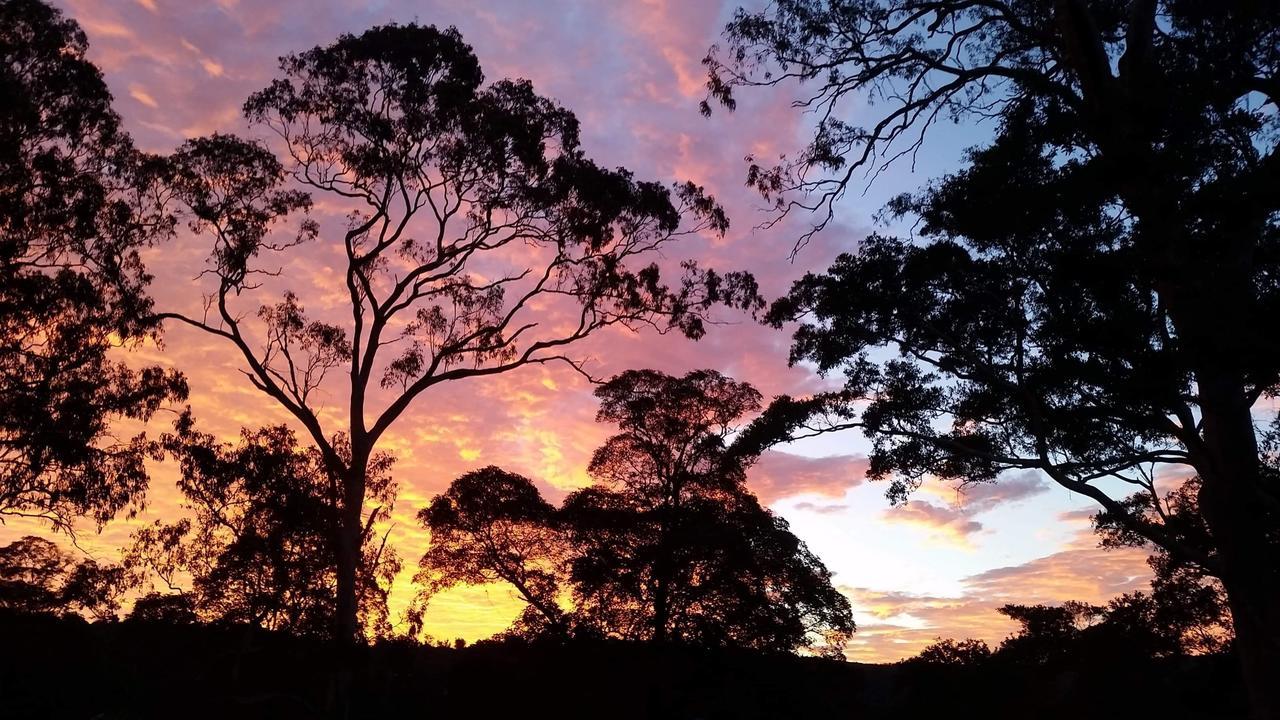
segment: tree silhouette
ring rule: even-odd
[[[200,619],[191,597],[187,594],[152,591],[140,596],[134,602],[126,619],[133,621],[153,622],[169,625],[185,625],[197,623]]]
[[[508,634],[519,637],[596,636],[710,647],[737,647],[779,651],[805,648],[838,656],[854,627],[848,600],[831,586],[829,572],[780,519],[762,507],[743,485],[750,458],[733,453],[726,440],[743,414],[759,408],[760,396],[752,387],[704,369],[676,378],[650,369],[625,372],[597,388],[600,421],[617,423],[621,430],[595,452],[589,469],[598,484],[570,494],[558,510],[545,501],[528,479],[491,467],[463,475],[419,515],[432,534],[432,546],[421,562],[425,598],[454,584],[502,581],[514,587],[528,606]],[[573,610],[567,613],[557,602],[566,589],[572,590]]]
[[[895,478],[889,494],[899,499],[926,475],[968,482],[988,481],[1010,468],[1039,470],[1064,487],[1092,498],[1142,536],[1222,578],[1233,612],[1238,646],[1257,713],[1280,717],[1280,545],[1275,537],[1280,494],[1274,477],[1264,472],[1250,408],[1280,387],[1276,336],[1264,330],[1280,305],[1278,116],[1280,9],[1274,2],[1086,2],[780,0],[761,12],[740,12],[727,28],[729,51],[709,56],[711,98],[732,104],[736,89],[814,80],[807,105],[819,112],[818,130],[802,154],[774,169],[752,165],[749,180],[787,212],[816,209],[820,230],[851,183],[915,152],[937,117],[994,118],[994,140],[968,154],[966,168],[888,206],[891,215],[918,217],[922,237],[909,242],[875,235],[823,274],[805,277],[768,315],[775,324],[801,320],[791,358],[848,374],[844,391],[802,401],[783,399],[768,413],[775,429],[861,427],[875,443],[871,475]],[[1202,478],[1199,508],[1214,541],[1207,553],[1183,543],[1158,513],[1133,513],[1114,488],[1133,487],[1158,503],[1157,479],[1191,475]],[[850,97],[882,98],[870,127],[856,128],[841,117]],[[875,351],[887,347],[901,353],[891,361]]]
[[[134,616],[146,618],[181,618],[189,613],[204,621],[246,624],[303,635],[332,637],[335,626],[336,564],[332,539],[337,530],[341,484],[330,475],[317,449],[298,447],[293,431],[281,426],[242,431],[239,445],[220,444],[211,436],[196,430],[189,412],[176,423],[176,432],[163,437],[165,449],[180,460],[182,475],[178,485],[191,516],[168,522],[158,521],[135,532],[125,560],[129,565],[155,574],[170,591],[178,591],[181,599],[163,595],[149,596],[141,609],[135,607]],[[392,459],[381,453],[371,460],[366,488],[367,501],[376,505],[361,536],[359,619],[361,632],[388,635],[387,599],[390,583],[400,566],[395,555],[373,531],[373,524],[389,515],[397,491],[389,472]],[[332,445],[345,455],[345,441],[335,437]],[[189,577],[190,589],[182,591],[183,580]]]
[[[1202,482],[1194,475],[1156,501],[1146,493],[1137,493],[1124,501],[1129,513],[1119,515],[1102,511],[1093,520],[1105,547],[1143,547],[1153,552],[1147,560],[1153,572],[1150,594],[1139,593],[1122,598],[1136,616],[1128,622],[1145,626],[1156,640],[1152,655],[1166,655],[1172,652],[1194,652],[1207,653],[1223,651],[1234,634],[1222,583],[1198,564],[1152,543],[1131,528],[1128,518],[1134,515],[1157,515],[1162,512],[1165,527],[1176,533],[1181,542],[1204,548],[1212,547],[1212,539],[1197,505]],[[1265,469],[1274,472],[1275,459],[1270,457]]]
[[[720,300],[754,301],[754,283],[745,275],[720,275],[686,264],[678,287],[663,285],[656,265],[638,265],[684,234],[723,231],[726,216],[698,187],[637,182],[628,171],[602,169],[584,156],[573,114],[536,94],[524,80],[484,84],[476,58],[455,30],[391,24],[283,59],[282,76],[244,105],[249,120],[274,132],[288,162],[282,163],[264,147],[222,135],[188,142],[175,156],[175,195],[188,207],[193,227],[215,239],[209,270],[214,282],[205,316],[167,315],[230,342],[243,356],[249,381],[292,413],[318,447],[330,473],[342,482],[338,540],[338,635],[355,637],[359,537],[369,521],[363,505],[369,464],[379,441],[416,399],[441,383],[502,373],[532,364],[563,362],[581,368],[565,348],[610,325],[647,326],[701,336],[704,311]],[[260,327],[246,320],[233,306],[260,284],[268,255],[320,236],[318,225],[304,220],[290,239],[279,239],[271,230],[311,202],[301,190],[279,189],[285,180],[353,208],[336,242],[346,260],[339,283],[350,304],[350,321],[342,326],[307,319],[302,301],[291,294],[259,313]],[[342,430],[350,445],[349,458],[338,454],[312,396],[339,367],[345,384]]]
[[[143,434],[120,439],[108,431],[117,418],[148,419],[164,401],[185,398],[186,386],[180,374],[155,367],[133,369],[112,358],[112,348],[158,340],[159,327],[145,292],[148,281],[138,250],[168,236],[172,225],[156,195],[154,162],[135,151],[110,105],[112,99],[97,68],[86,59],[87,40],[77,24],[38,0],[7,0],[0,4],[0,516],[38,517],[67,532],[78,517],[88,516],[101,526],[123,509],[137,510],[148,483],[143,460],[155,447]]]
[[[570,552],[555,519],[556,509],[544,499],[528,478],[490,466],[462,475],[417,515],[430,534],[430,549],[422,556],[415,582],[424,587],[419,602],[412,615],[410,632],[416,635],[421,628],[421,613],[432,596],[443,590],[462,584],[474,585],[497,582],[509,583],[526,604],[526,610],[507,633],[516,637],[529,638],[568,635],[570,619],[557,603]]]
[[[1059,606],[1007,604],[996,611],[1017,622],[1021,626],[1018,632],[1001,643],[999,651],[1002,656],[1027,664],[1046,664],[1068,654],[1083,632],[1104,616],[1104,608],[1083,602],[1070,601]]]
[[[53,542],[34,536],[27,536],[0,548],[0,607],[35,613],[81,613],[96,619],[115,619],[122,597],[131,585],[126,569],[117,565],[101,565],[93,560],[77,561]]]
[[[579,586],[585,612],[609,614],[602,624],[663,642],[674,623],[672,604],[692,605],[691,598],[673,598],[682,590],[691,590],[690,577],[698,566],[686,553],[700,550],[690,533],[717,527],[714,517],[735,502],[750,499],[743,489],[745,466],[727,461],[725,440],[737,419],[760,407],[760,395],[748,384],[735,382],[712,371],[698,371],[677,379],[654,370],[627,371],[595,390],[602,403],[596,421],[617,423],[622,431],[595,451],[588,469],[598,485],[570,496],[564,504],[580,542],[593,546],[574,562],[574,577]],[[615,596],[620,590],[631,603]],[[634,616],[623,620],[623,612]]]
[[[993,653],[985,641],[974,639],[957,640],[951,639],[939,639],[926,647],[917,655],[902,662],[929,665],[960,666],[979,666],[987,662]]]
[[[745,486],[746,469],[756,456],[736,453],[727,441],[744,415],[760,408],[761,397],[753,387],[705,369],[676,377],[649,369],[624,372],[596,389],[602,403],[596,420],[618,424],[620,430],[595,452],[588,468],[597,485],[572,493],[561,510],[575,550],[571,573],[579,615],[611,635],[654,641],[780,649],[810,646],[838,654],[854,625],[847,601],[831,586],[828,570],[789,530],[785,521],[761,507]]]

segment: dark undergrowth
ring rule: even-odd
[[[1231,657],[1202,657],[1171,661],[1136,660],[1118,652],[1050,667],[1022,667],[994,662],[976,667],[859,664],[790,656],[597,642],[534,646],[488,643],[457,649],[384,642],[363,652],[351,682],[351,718],[894,718],[937,717],[1029,718],[1244,718],[1245,711],[1238,673]],[[335,654],[323,643],[252,629],[131,622],[89,624],[80,619],[0,613],[0,718],[101,718],[226,718],[237,720],[323,717],[335,684]]]

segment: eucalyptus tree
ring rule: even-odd
[[[537,364],[562,363],[582,369],[570,346],[609,326],[650,327],[697,337],[704,332],[703,313],[716,302],[755,296],[749,276],[716,274],[685,263],[678,283],[664,284],[655,260],[661,250],[686,235],[724,231],[726,215],[698,186],[637,181],[626,169],[606,170],[584,156],[577,121],[571,112],[536,94],[528,81],[484,82],[477,58],[454,29],[388,24],[281,60],[281,77],[250,97],[243,108],[251,124],[274,135],[274,148],[224,135],[188,141],[173,157],[173,191],[195,231],[212,239],[206,313],[167,315],[225,341],[239,352],[248,380],[289,412],[314,442],[342,487],[337,538],[338,636],[356,637],[357,565],[370,528],[364,502],[370,460],[387,432],[414,402],[444,383],[487,377]],[[262,305],[256,318],[238,309],[248,296],[259,297],[275,254],[318,241],[343,258],[329,285],[319,289],[345,297],[345,320],[309,318],[299,293]],[[300,219],[288,234],[278,228],[306,214],[314,194],[348,211],[344,228],[326,232],[312,219]],[[341,421],[316,411],[341,374]],[[309,279],[289,278],[287,267],[276,283],[311,284]],[[345,457],[334,445],[338,431],[351,448]]]
[[[527,607],[507,634],[522,637],[605,637],[654,643],[780,651],[804,650],[839,657],[855,625],[848,600],[832,585],[830,572],[780,518],[761,506],[745,486],[746,471],[758,454],[740,452],[730,440],[745,415],[759,408],[760,394],[751,386],[706,369],[677,377],[653,370],[628,370],[597,387],[598,421],[616,423],[619,430],[594,453],[588,469],[596,483],[570,494],[558,509],[546,502],[529,479],[491,467],[462,475],[419,516],[432,534],[432,545],[420,562],[425,597],[458,583],[505,582],[515,589]]]

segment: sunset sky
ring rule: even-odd
[[[896,165],[863,194],[852,192],[841,203],[839,220],[790,261],[798,221],[762,230],[761,200],[743,185],[745,154],[773,157],[801,146],[808,119],[790,106],[792,89],[748,93],[733,114],[698,115],[704,79],[700,61],[739,1],[705,0],[474,0],[60,0],[56,3],[83,26],[128,128],[144,150],[167,153],[185,139],[218,131],[266,137],[246,127],[239,113],[244,99],[276,76],[276,57],[391,21],[456,26],[474,49],[489,80],[519,76],[578,114],[586,153],[605,166],[626,166],[642,179],[695,181],[711,190],[729,211],[732,226],[725,238],[691,238],[666,253],[724,270],[750,269],[773,298],[806,270],[821,269],[875,227],[872,218],[887,197],[917,187],[955,164],[964,148],[982,140],[983,128],[942,127],[924,147],[915,166]],[[802,443],[768,453],[751,473],[750,487],[824,560],[853,604],[859,629],[846,652],[853,661],[891,661],[913,654],[935,637],[978,637],[997,643],[1011,628],[993,609],[1007,602],[1102,601],[1147,584],[1143,553],[1098,550],[1088,522],[1091,505],[1033,474],[1010,474],[1001,483],[964,491],[928,484],[904,507],[890,508],[882,485],[864,481],[866,441],[851,433]],[[594,423],[595,403],[589,383],[565,367],[533,367],[505,375],[438,386],[424,395],[390,432],[382,447],[398,456],[395,474],[401,486],[391,538],[407,565],[391,600],[396,615],[414,592],[408,578],[427,541],[414,513],[462,472],[492,463],[534,479],[553,502],[586,483],[586,459],[612,428]],[[766,396],[812,392],[824,382],[803,367],[787,368],[788,334],[759,326],[746,317],[722,310],[707,336],[697,343],[673,336],[608,330],[575,351],[597,377],[644,366],[675,374],[709,367],[755,385]],[[285,413],[249,385],[230,346],[175,326],[168,330],[163,348],[144,348],[135,359],[180,367],[190,377],[192,408],[203,427],[231,441],[241,428],[286,421]],[[457,590],[433,601],[426,630],[435,638],[483,638],[506,627],[518,606],[503,588]],[[332,234],[291,252],[279,286],[296,291],[313,315],[340,319],[346,289],[337,284]],[[195,310],[207,243],[184,235],[148,254],[159,309]],[[147,513],[132,521],[115,522],[98,535],[85,526],[80,545],[109,560],[137,524],[180,513],[172,465],[156,465]],[[45,528],[13,521],[0,529],[0,541]],[[340,221],[341,210],[321,203],[315,214],[326,229]],[[167,430],[169,416],[160,415],[150,432]]]

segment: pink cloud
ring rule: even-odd
[[[984,525],[973,518],[1002,505],[1016,502],[1047,492],[1047,482],[1036,473],[1027,472],[1010,476],[988,483],[974,484],[957,488],[942,487],[937,484],[928,484],[921,489],[920,494],[952,500],[947,504],[938,504],[927,499],[913,498],[904,504],[886,509],[881,515],[886,521],[920,527],[929,531],[933,536],[950,543],[965,547],[969,546],[971,536],[984,530]]]
[[[904,504],[886,509],[882,516],[886,521],[922,527],[934,534],[961,545],[967,545],[969,536],[984,529],[982,523],[972,519],[969,513],[955,508],[937,505],[924,500],[911,500]]]
[[[815,458],[769,450],[748,473],[748,486],[764,504],[771,504],[783,498],[804,495],[816,495],[831,498],[843,498],[847,490],[864,482],[867,466],[866,458],[857,456],[835,456]]]

